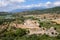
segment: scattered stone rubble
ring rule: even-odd
[[[30,20],[25,20],[24,24],[17,24],[17,27],[16,24],[11,24],[14,26],[18,28],[27,29],[30,31],[29,35],[34,34],[43,34],[41,35],[45,34],[51,36],[58,36],[59,33],[56,31],[56,28],[52,27],[49,29],[47,29],[43,27],[39,27],[39,25],[38,21],[34,20],[32,20],[28,19]]]
[[[57,36],[59,34],[56,30],[56,28],[52,27],[46,31],[46,34],[50,36]]]

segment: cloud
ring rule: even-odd
[[[29,9],[35,7],[42,7],[49,8],[53,7],[60,6],[60,1],[55,1],[53,2],[49,1],[42,3],[42,2],[34,4],[33,5],[33,1],[32,4],[29,4],[27,2],[27,0],[0,0],[0,8],[1,10],[0,11],[11,11],[17,9]],[[26,4],[21,4],[25,2],[26,2],[27,4],[25,5]]]
[[[57,7],[55,6],[60,6],[60,1],[51,2],[49,1],[43,4],[46,8]]]
[[[60,6],[60,1],[56,1],[58,2],[54,2],[54,6]]]
[[[37,7],[41,7],[42,4],[40,3],[38,4],[34,4],[23,6],[22,7],[26,9],[27,7],[27,9],[30,8]]]
[[[25,2],[25,0],[9,0],[12,2]]]
[[[17,3],[21,3],[26,1],[24,0],[0,0],[0,7],[9,6],[7,5],[12,5],[13,3],[13,5]]]
[[[2,7],[3,11],[9,11],[17,9],[29,9],[35,7],[41,7],[42,4],[40,2],[39,4],[35,4],[25,5],[15,5],[13,4],[8,6]]]
[[[49,1],[45,3],[44,2],[44,6],[47,8],[50,8],[52,5],[53,4]]]
[[[0,7],[5,6],[9,3],[3,0],[0,0]]]
[[[34,4],[26,5],[20,5],[16,6],[16,9],[27,9],[35,7],[42,7],[49,8],[53,7],[60,6],[60,2],[56,1],[57,2],[53,2],[47,1],[49,2],[43,3]]]

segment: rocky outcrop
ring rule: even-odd
[[[54,19],[56,20],[51,20],[51,22],[58,24],[60,24],[60,19]]]

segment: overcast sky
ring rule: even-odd
[[[35,7],[42,7],[49,8],[53,7],[60,6],[60,0],[0,0],[0,11],[11,11],[17,9],[29,9]]]

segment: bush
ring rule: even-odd
[[[15,35],[20,36],[26,35],[27,33],[25,29],[18,29],[15,31]]]
[[[57,39],[60,39],[60,33],[57,37]]]
[[[28,31],[24,29],[20,29],[18,28],[14,29],[10,28],[11,29],[7,30],[0,34],[0,39],[5,40],[14,40],[14,38],[19,37],[21,37],[27,34]]]

